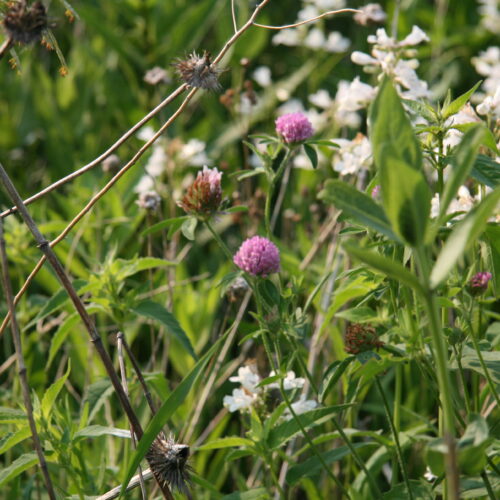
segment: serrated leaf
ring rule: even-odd
[[[412,126],[405,112],[400,99],[389,78],[385,76],[377,95],[371,106],[369,115],[370,119],[371,141],[374,153],[375,163],[378,169],[382,193],[382,199],[385,212],[394,232],[411,246],[417,246],[423,242],[430,210],[430,204],[431,194],[423,172],[422,161],[422,152]]]
[[[443,281],[465,251],[477,238],[483,231],[488,219],[492,214],[500,198],[500,187],[489,194],[458,223],[448,237],[440,253],[437,258],[431,273],[430,280],[431,287],[435,288]]]
[[[472,177],[478,181],[492,188],[497,187],[500,183],[500,164],[491,158],[481,154],[477,156],[471,175]]]
[[[389,222],[384,211],[372,198],[346,183],[338,180],[328,180],[325,184],[324,189],[319,193],[318,198],[327,201],[331,203],[361,224],[368,228],[381,233],[393,240],[397,241],[398,239],[392,230]]]
[[[130,438],[130,431],[126,429],[121,429],[112,427],[108,427],[99,425],[92,425],[83,428],[78,431],[74,434],[73,439],[76,440],[87,438],[99,437],[105,435],[109,435],[122,438]]]
[[[479,81],[469,90],[457,98],[449,104],[445,104],[441,112],[442,118],[446,119],[455,114],[459,112],[461,108],[465,105],[475,91],[481,83],[481,81]]]
[[[249,447],[254,445],[253,441],[243,438],[235,436],[231,436],[214,440],[198,447],[196,451],[211,450],[231,447],[237,447],[244,446]]]
[[[21,473],[34,466],[38,463],[38,457],[35,452],[31,452],[22,455],[9,465],[0,470],[0,487],[3,486],[13,479],[20,475]]]
[[[167,329],[181,344],[192,357],[196,360],[197,358],[191,343],[187,335],[180,325],[175,316],[162,305],[152,301],[146,300],[141,302],[132,308],[133,311],[142,316],[158,321],[164,325]]]
[[[352,244],[345,244],[344,247],[347,253],[353,256],[389,277],[405,284],[419,293],[423,295],[423,289],[416,276],[406,269],[403,265],[398,262],[371,251],[359,247]]]
[[[313,147],[308,144],[303,144],[304,150],[309,159],[311,163],[313,168],[316,169],[318,164],[318,156],[316,151],[314,147]]]
[[[65,374],[53,383],[46,391],[42,399],[41,406],[41,410],[46,419],[48,418],[52,410],[56,399],[59,393],[63,387],[70,373],[71,369],[71,363],[69,359],[67,369]]]

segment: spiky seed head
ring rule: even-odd
[[[23,44],[29,44],[40,39],[43,31],[48,25],[46,9],[41,1],[36,1],[28,7],[25,2],[11,2],[3,20],[4,27],[9,37],[15,42]]]
[[[210,54],[206,50],[201,57],[195,52],[191,53],[186,60],[178,59],[174,66],[181,79],[191,87],[200,88],[208,90],[220,90],[221,86],[218,81],[218,77],[221,71],[217,66],[212,63]]]
[[[171,434],[167,439],[163,434],[160,434],[153,443],[146,456],[152,472],[156,479],[162,484],[167,483],[172,488],[184,493],[188,493],[188,485],[190,482],[190,473],[192,469],[187,462],[190,454],[190,449],[188,445],[176,443],[174,438]]]

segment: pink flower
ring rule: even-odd
[[[469,292],[473,295],[478,295],[486,291],[489,282],[492,278],[492,274],[489,272],[478,272],[473,276],[469,282],[468,286]]]
[[[218,210],[222,200],[222,196],[221,179],[222,173],[217,170],[217,168],[210,169],[205,165],[202,171],[198,173],[197,177],[191,186],[187,190],[186,194],[178,204],[184,211],[190,215],[196,215],[202,217],[210,216]]]
[[[278,272],[280,268],[280,257],[278,248],[270,241],[263,237],[255,236],[243,242],[234,258],[234,263],[241,269],[252,275],[264,277],[272,273]]]
[[[312,136],[314,131],[312,125],[306,116],[299,112],[292,113],[281,116],[276,120],[276,130],[286,143],[295,143],[306,140]]]

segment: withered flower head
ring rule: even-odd
[[[156,66],[147,71],[144,76],[143,80],[147,83],[151,85],[157,85],[161,83],[167,84],[171,82],[171,79],[167,71],[163,68]]]
[[[187,214],[204,218],[214,214],[219,208],[222,202],[221,173],[216,168],[210,169],[205,165],[202,171],[198,173],[197,177],[191,186],[187,190],[187,192],[178,204]]]
[[[3,24],[8,36],[15,42],[23,44],[28,44],[37,41],[41,38],[43,30],[47,27],[47,15],[45,7],[41,1],[36,1],[29,6],[24,2],[19,1],[15,2],[11,2],[3,20]]]
[[[160,206],[161,202],[161,198],[159,194],[155,191],[147,191],[145,192],[141,192],[137,201],[136,202],[139,206],[141,208],[146,210],[151,211],[157,210]]]
[[[198,56],[196,52],[192,52],[186,60],[179,59],[174,65],[180,78],[191,87],[200,88],[208,90],[220,90],[221,86],[218,80],[218,76],[221,72],[221,70],[211,63],[211,55],[205,50],[202,57]]]
[[[380,341],[374,328],[369,324],[365,325],[357,323],[348,326],[345,338],[345,351],[351,354],[358,354],[362,352],[375,350],[383,346],[384,342]]]
[[[172,434],[167,438],[161,433],[153,443],[146,456],[152,472],[157,480],[162,484],[167,483],[172,488],[184,493],[188,492],[188,485],[190,481],[190,473],[192,469],[187,462],[190,454],[190,449],[188,445],[181,444],[177,444]]]

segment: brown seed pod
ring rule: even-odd
[[[211,55],[205,50],[202,57],[198,56],[195,51],[185,60],[177,60],[174,66],[181,79],[191,87],[200,88],[208,90],[220,90],[221,86],[218,80],[218,76],[221,72],[221,70],[211,63]]]
[[[161,483],[167,483],[172,488],[184,493],[188,493],[188,485],[190,482],[190,473],[192,469],[187,462],[190,454],[190,450],[188,445],[180,444],[176,443],[172,434],[167,439],[163,433],[156,438],[146,456],[152,472],[156,479]]]
[[[43,30],[48,26],[46,9],[41,1],[36,1],[28,7],[25,2],[12,2],[9,6],[4,18],[3,24],[8,36],[15,42],[23,44],[28,44],[40,40]]]

